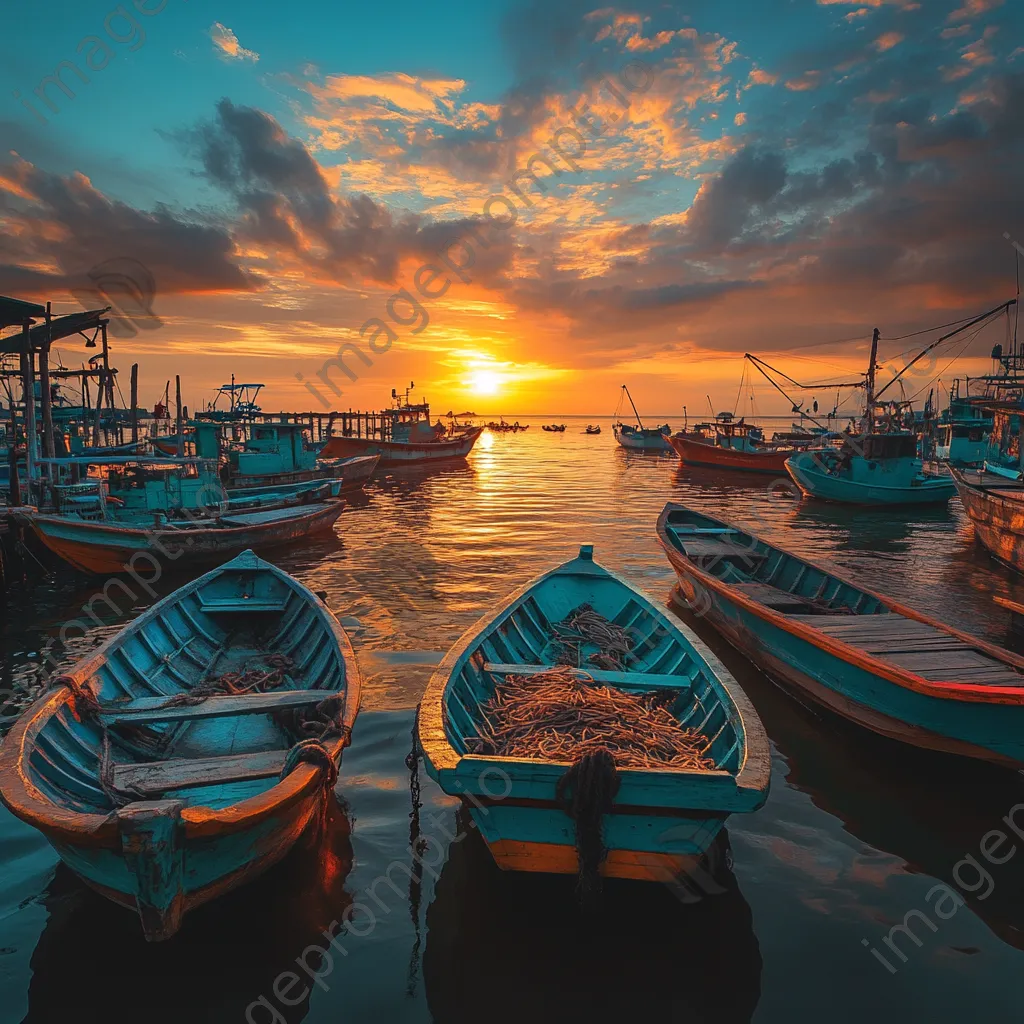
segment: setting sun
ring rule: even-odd
[[[468,389],[477,395],[484,396],[495,395],[499,390],[502,380],[501,375],[491,370],[482,369],[473,371],[468,380]]]

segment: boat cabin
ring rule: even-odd
[[[229,472],[231,476],[268,476],[314,470],[316,466],[317,452],[306,450],[303,424],[279,421],[253,424],[242,449],[228,452]],[[208,458],[220,450],[219,426],[215,423],[200,421],[196,425],[196,449],[201,457]]]
[[[842,452],[844,456],[858,456],[870,461],[884,461],[896,459],[917,459],[917,436],[913,433],[907,432],[870,434],[848,439],[844,442]]]

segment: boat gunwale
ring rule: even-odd
[[[345,499],[329,497],[312,508],[303,505],[285,506],[303,511],[299,514],[256,524],[234,526],[212,525],[220,517],[210,517],[211,525],[202,525],[194,529],[167,529],[163,523],[158,527],[147,527],[126,526],[103,520],[81,520],[55,514],[23,511],[18,513],[35,529],[38,523],[70,524],[75,527],[85,527],[87,531],[105,532],[120,536],[137,536],[143,538],[176,538],[193,537],[201,533],[210,533],[230,538],[234,534],[261,528],[310,521],[320,516],[327,517],[328,510],[337,510],[339,515],[344,509]],[[240,513],[228,511],[227,518]],[[261,509],[257,511],[278,511],[275,509]],[[321,481],[310,481],[315,484]]]
[[[808,456],[813,463],[814,449],[797,452],[785,461],[785,469],[792,479],[806,496],[820,500],[829,500],[807,490],[797,475],[801,473],[812,474],[839,482],[881,491],[916,493],[948,489],[949,478],[921,471],[918,475],[924,481],[918,484],[898,485],[879,483],[861,483],[856,481],[844,480],[820,469],[807,469],[801,464],[791,468],[790,463],[799,456]],[[877,503],[867,501],[861,502],[845,499],[841,503],[855,505],[872,505]],[[947,495],[947,500],[956,494],[955,483],[954,490]]]
[[[1024,678],[1019,686],[984,685],[945,680],[930,680],[882,660],[855,646],[823,632],[808,623],[794,621],[782,613],[771,609],[700,568],[668,539],[668,518],[672,511],[696,512],[681,503],[668,502],[660,515],[657,526],[658,538],[678,576],[683,571],[690,573],[711,589],[743,609],[830,654],[895,684],[926,696],[972,703],[988,703],[1009,705],[1024,704]],[[696,513],[733,529],[876,600],[897,614],[933,627],[968,644],[1004,664],[1024,670],[1024,658],[982,639],[940,622],[897,601],[854,582],[844,575],[754,536],[750,531],[732,521]],[[853,614],[849,617],[866,619],[870,616]]]
[[[117,808],[106,813],[78,812],[65,808],[47,798],[29,778],[25,766],[40,732],[71,697],[71,691],[64,686],[46,692],[24,713],[0,745],[0,801],[21,820],[43,832],[51,841],[120,849],[121,841]],[[319,766],[302,763],[283,779],[257,795],[216,810],[199,805],[184,807],[181,817],[187,839],[218,837],[244,831],[313,794],[322,777]],[[342,734],[327,744],[330,755],[336,764],[348,742],[360,706],[362,682],[351,641],[334,612],[302,583],[272,563],[256,557],[254,569],[271,570],[315,610],[338,645],[344,670],[345,706]],[[109,653],[149,622],[197,590],[237,560],[238,556],[167,595],[63,673],[85,685],[106,661]],[[325,691],[325,697],[342,691]]]
[[[439,774],[444,771],[456,772],[465,761],[503,760],[524,765],[549,766],[567,770],[571,763],[545,760],[493,757],[458,752],[449,739],[445,728],[444,699],[449,687],[471,653],[498,622],[543,582],[558,575],[569,575],[581,561],[578,556],[528,581],[511,593],[496,610],[487,612],[466,630],[450,649],[432,674],[420,702],[417,725],[421,749],[429,767]],[[673,772],[673,777],[680,775],[705,780],[727,777],[733,781],[736,792],[759,793],[766,799],[771,776],[771,758],[768,736],[754,706],[732,674],[694,631],[617,574],[591,560],[582,564],[621,585],[650,613],[664,622],[682,644],[687,645],[706,673],[713,677],[721,692],[717,694],[728,715],[730,700],[737,719],[736,727],[742,730],[744,757],[735,773],[717,769],[709,772]],[[667,776],[669,769],[617,769],[631,777],[646,775]],[[615,804],[616,812],[630,813],[631,807]],[[636,808],[636,813],[648,813],[649,807]]]

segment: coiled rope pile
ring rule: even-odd
[[[706,753],[709,740],[697,731],[682,727],[665,705],[679,696],[679,690],[634,693],[596,684],[586,671],[560,666],[529,676],[509,676],[495,688],[493,697],[481,706],[485,752],[494,755],[576,762],[583,756],[602,749],[610,754],[617,768],[711,770],[716,764]]]

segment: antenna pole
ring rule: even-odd
[[[644,428],[638,412],[626,385],[623,385],[622,388],[630,402],[631,406],[632,407],[638,424],[642,431]]]

